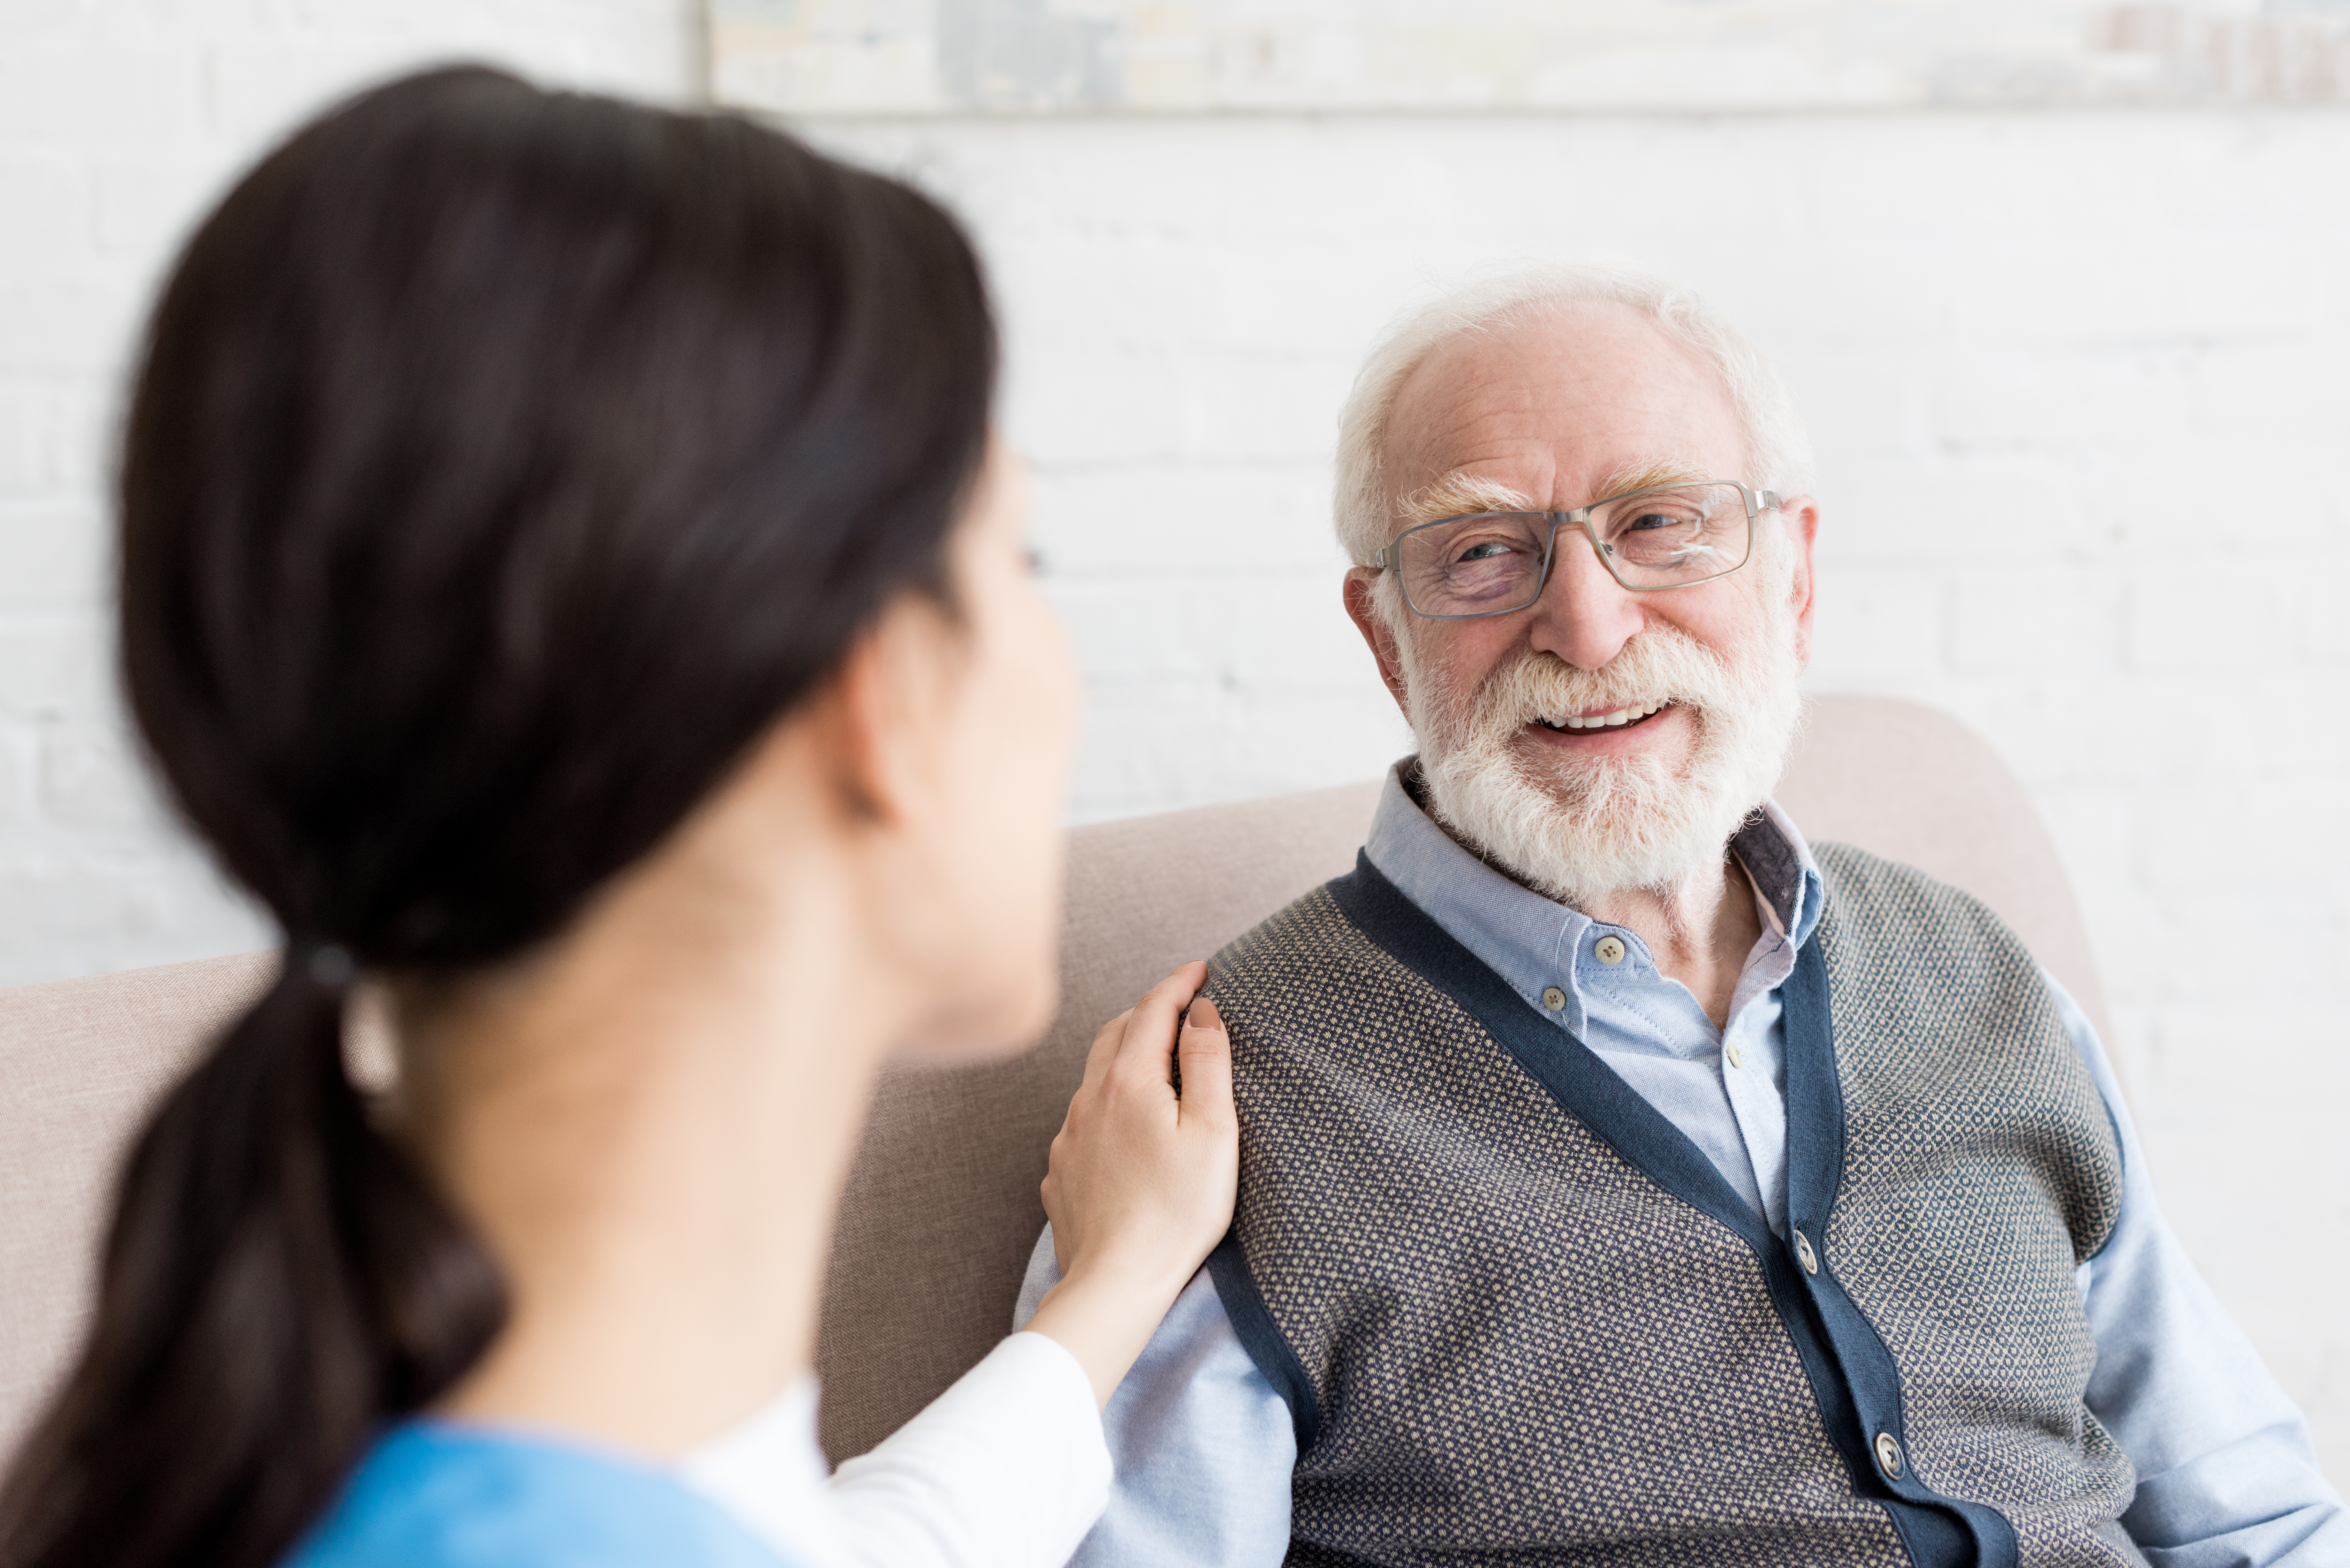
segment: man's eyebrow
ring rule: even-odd
[[[1655,488],[1691,483],[1713,477],[1704,466],[1682,459],[1655,458],[1627,465],[1610,473],[1603,482],[1593,501]]]
[[[1482,512],[1540,512],[1547,509],[1523,493],[1490,478],[1469,472],[1458,471],[1443,475],[1403,497],[1397,507],[1403,525],[1411,526],[1445,518]],[[1649,458],[1619,468],[1605,478],[1596,493],[1582,504],[1638,491],[1696,483],[1712,477],[1706,466],[1679,458]]]
[[[1405,525],[1413,525],[1464,514],[1485,512],[1523,512],[1542,510],[1525,495],[1496,481],[1470,472],[1457,471],[1442,476],[1401,498],[1398,510]]]

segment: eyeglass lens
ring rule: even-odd
[[[1550,534],[1549,514],[1488,513],[1447,519],[1409,531],[1398,541],[1400,573],[1408,601],[1419,614],[1454,617],[1495,614],[1524,607],[1539,594]],[[1742,495],[1736,485],[1718,483],[1650,491],[1611,500],[1592,510],[1592,527],[1607,566],[1627,587],[1666,587],[1695,583],[1734,570],[1744,562],[1750,525]]]

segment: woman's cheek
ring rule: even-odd
[[[977,628],[949,786],[961,810],[939,890],[952,896],[965,940],[967,996],[986,996],[985,1044],[1013,1048],[1027,1044],[1049,1023],[1056,1002],[1065,851],[1064,819],[1077,699],[1076,679],[1056,617],[1025,578],[1004,585],[989,620]]]
[[[1068,789],[1077,730],[1080,690],[1071,650],[1056,613],[1032,585],[1023,584],[1032,615],[1026,619],[1022,679],[1025,700],[1009,728],[1021,736],[1020,756],[1006,759],[1005,777],[1016,780],[1024,801],[1009,803],[1025,816],[1018,838],[1025,867],[1005,867],[1011,885],[1024,888],[1025,926],[1032,939],[1036,988],[1031,1010],[1042,1009],[1031,1026],[1039,1032],[1049,1023],[1057,997]]]

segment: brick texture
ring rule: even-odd
[[[1037,543],[1074,632],[1090,694],[1075,812],[1091,820],[1368,776],[1402,747],[1402,731],[1340,610],[1325,498],[1335,410],[1367,338],[1399,303],[1434,280],[1518,256],[1624,260],[1689,279],[1747,326],[1781,361],[1814,428],[1825,510],[1815,689],[1889,692],[1940,704],[1987,734],[2032,790],[2068,861],[2112,996],[2120,1060],[2168,1206],[2187,1243],[2312,1418],[2337,1480],[2350,1471],[2350,846],[2330,827],[2350,765],[2350,619],[2337,601],[2350,556],[2350,505],[2336,460],[2350,420],[2350,114],[2147,111],[1622,119],[1482,115],[828,122],[807,128],[830,148],[914,176],[963,213],[985,247],[1008,328],[1004,422],[1038,468]],[[108,668],[103,483],[123,367],[144,302],[185,227],[238,168],[310,107],[402,65],[463,55],[670,100],[693,93],[695,18],[689,0],[29,0],[0,29],[0,984],[258,946],[267,935],[140,783]]]

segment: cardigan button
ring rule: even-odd
[[[1815,1275],[1820,1272],[1817,1257],[1808,1239],[1800,1229],[1793,1232],[1795,1251],[1799,1262],[1807,1274]]]
[[[1898,1480],[1901,1474],[1903,1460],[1899,1445],[1890,1433],[1879,1432],[1875,1438],[1875,1452],[1879,1464],[1888,1478]]]

